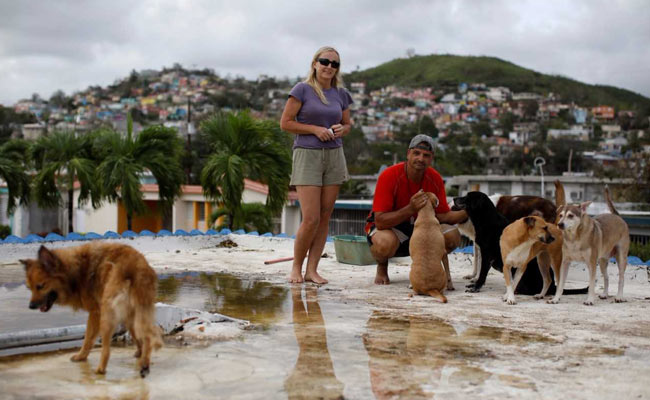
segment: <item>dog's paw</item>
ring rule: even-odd
[[[453,291],[455,290],[455,286],[454,288],[453,283],[449,282],[448,281],[446,288],[447,291]]]
[[[550,299],[545,303],[550,304],[557,304],[559,303],[559,299],[558,299],[552,298],[554,299]]]
[[[583,302],[584,305],[593,306],[593,304],[594,304],[592,300],[587,300]]]
[[[87,359],[87,355],[74,354],[70,359],[71,361],[75,362],[79,362],[84,361]]]
[[[150,372],[150,370],[149,366],[143,366],[140,370],[140,374],[141,378],[145,378]]]
[[[539,300],[544,298],[544,296],[540,294],[537,294],[533,296],[534,299]]]
[[[99,367],[96,369],[96,373],[101,375],[105,375],[106,373],[106,369],[104,368]]]
[[[475,286],[467,286],[465,292],[472,293],[476,293],[480,291],[480,288],[476,288]]]
[[[628,301],[624,298],[620,297],[615,297],[615,303],[621,303],[626,302]]]
[[[473,279],[475,275],[473,274],[469,274],[462,277],[464,278],[462,279],[469,280]]]
[[[598,297],[601,299],[603,299],[603,300],[608,298],[608,296],[604,294],[600,294]]]
[[[514,298],[508,298],[507,300],[507,304],[511,305],[515,305],[517,304]]]
[[[136,358],[140,358],[142,354],[141,349],[138,349],[134,352],[133,357]]]

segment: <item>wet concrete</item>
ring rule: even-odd
[[[470,395],[507,396],[539,393],[534,377],[502,370],[503,358],[539,357],[528,362],[544,363],[546,357],[534,355],[533,348],[561,346],[560,342],[542,335],[488,326],[468,326],[425,315],[411,315],[393,311],[381,310],[355,303],[336,301],[337,291],[310,285],[292,287],[244,279],[225,273],[187,273],[164,276],[160,279],[160,299],[174,304],[217,312],[254,321],[260,329],[251,330],[240,340],[216,343],[181,344],[168,337],[166,347],[155,354],[151,375],[143,381],[137,375],[131,346],[114,345],[107,376],[97,376],[92,369],[99,357],[98,350],[92,352],[88,362],[72,363],[67,360],[73,352],[65,351],[37,355],[0,358],[0,385],[5,397],[22,398],[27,393],[33,398],[281,398],[430,398],[438,394],[444,398],[463,398]],[[619,356],[624,352],[585,348],[582,357]]]
[[[175,248],[147,256],[160,272],[160,300],[179,305],[211,311],[253,321],[256,327],[231,340],[186,342],[167,337],[165,347],[153,355],[151,375],[140,380],[133,356],[134,346],[114,345],[105,377],[94,373],[100,354],[96,348],[85,363],[73,363],[68,360],[73,351],[0,358],[0,393],[2,398],[140,398],[144,399],[213,398],[258,399],[347,398],[351,399],[424,398],[451,399],[482,398],[553,398],[598,399],[650,398],[650,391],[644,380],[650,372],[650,347],[647,302],[638,299],[642,288],[633,281],[629,304],[604,303],[590,308],[581,305],[582,298],[568,298],[555,307],[523,297],[515,308],[502,303],[502,277],[491,275],[482,293],[449,292],[450,303],[440,305],[423,296],[408,297],[408,264],[391,263],[391,285],[382,288],[371,284],[374,271],[323,260],[323,268],[332,282],[326,286],[285,284],[286,266],[265,267],[261,261],[289,254],[291,247],[278,241],[269,241],[274,251],[261,249],[259,238],[241,238],[237,248],[223,249],[210,242],[195,255],[192,250],[176,255]],[[452,273],[459,288],[470,263],[452,260]],[[178,271],[184,268],[204,268],[204,272]]]

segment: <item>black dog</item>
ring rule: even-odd
[[[476,281],[467,285],[467,291],[476,292],[484,285],[490,266],[501,272],[503,271],[503,265],[499,242],[503,230],[512,222],[522,216],[530,215],[530,212],[525,215],[514,215],[515,219],[511,221],[499,212],[488,196],[483,192],[469,192],[466,196],[454,198],[454,204],[457,208],[466,210],[476,232],[475,241],[480,248],[481,254],[481,265],[479,275]],[[536,260],[533,260],[524,273],[515,293],[526,295],[532,295],[540,293],[543,285],[542,277],[538,270]],[[586,293],[587,288],[582,289],[568,289],[563,292],[566,294],[573,294]],[[556,286],[552,281],[548,294],[554,294]]]

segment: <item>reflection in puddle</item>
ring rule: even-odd
[[[178,306],[223,314],[257,323],[266,328],[280,317],[284,305],[288,300],[288,289],[266,282],[240,278],[233,275],[221,273],[182,273],[159,277],[158,301]],[[80,310],[76,312],[68,307],[54,306],[47,314],[28,309],[30,294],[24,283],[24,272],[22,267],[14,266],[0,268],[0,334],[39,329],[65,327],[75,325],[86,325],[87,312]],[[31,347],[30,351],[45,352],[61,348],[78,347],[79,341],[70,342]],[[20,351],[0,350],[0,356],[17,355]]]
[[[318,397],[324,399],[336,399],[343,398],[343,383],[337,379],[327,344],[325,324],[318,301],[318,289],[314,287],[305,287],[305,298],[303,303],[301,286],[293,285],[291,289],[292,293],[294,330],[299,347],[299,353],[294,369],[285,381],[284,387],[290,399],[298,399]]]
[[[370,376],[373,393],[379,399],[395,397],[430,398],[439,387],[443,392],[448,386],[460,387],[482,385],[493,374],[478,366],[483,361],[496,358],[490,347],[499,344],[513,346],[524,346],[531,343],[550,342],[551,340],[542,336],[493,327],[482,327],[460,330],[439,319],[419,316],[398,316],[376,311],[368,321],[363,341],[370,358],[369,362]],[[507,386],[535,390],[535,384],[526,378],[498,376]]]
[[[244,279],[230,274],[222,273],[189,273],[159,277],[158,301],[182,307],[193,308],[214,313],[219,313],[232,317],[247,320],[266,327],[278,319],[282,311],[283,306],[288,299],[288,291],[286,287],[278,286],[268,282]]]

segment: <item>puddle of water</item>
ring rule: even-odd
[[[288,301],[288,289],[268,282],[249,280],[223,273],[180,273],[160,277],[159,282],[158,301],[178,306],[219,313],[233,317],[248,320],[266,328],[277,319],[282,308]],[[28,308],[30,293],[24,283],[24,269],[17,265],[0,267],[0,333],[5,333],[26,330],[85,324],[87,319],[87,313],[82,310],[75,312],[71,308],[56,305],[45,314]]]
[[[219,313],[232,317],[247,320],[267,328],[280,317],[283,308],[289,299],[287,288],[263,281],[246,279],[225,273],[187,273],[159,277],[158,301],[182,307],[198,309],[214,313]]]
[[[535,385],[529,378],[498,374],[497,376],[482,367],[496,357],[493,349],[495,344],[520,347],[536,343],[548,343],[553,341],[545,337],[506,329],[485,326],[473,328],[459,329],[444,321],[433,317],[411,316],[397,316],[384,312],[374,312],[367,324],[367,332],[363,337],[364,344],[370,358],[369,362],[370,376],[374,395],[379,398],[401,397],[414,398],[430,398],[434,393],[450,393],[451,389],[478,387],[493,378],[513,388],[536,390]]]

